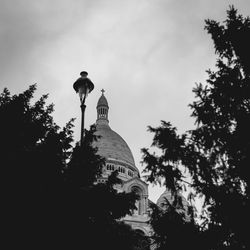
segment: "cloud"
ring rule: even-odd
[[[79,102],[73,91],[72,84],[79,76],[80,71],[87,70],[96,87],[87,100],[86,121],[86,126],[95,122],[96,116],[96,104],[102,88],[106,89],[106,95],[110,104],[110,125],[126,139],[131,148],[139,168],[141,159],[140,148],[150,146],[150,136],[146,129],[147,125],[159,126],[160,120],[170,121],[182,132],[194,125],[189,116],[191,111],[186,106],[193,100],[192,89],[195,82],[203,82],[206,78],[205,70],[213,66],[215,62],[213,44],[211,39],[204,30],[204,19],[209,18],[224,21],[229,4],[227,0],[218,1],[214,0],[125,0],[45,0],[41,1],[27,0],[0,0],[0,87],[8,86],[12,92],[17,93],[26,89],[30,83],[38,82],[38,94],[50,92],[50,99],[55,105],[55,121],[61,126],[72,117],[78,117],[76,124],[76,138],[79,138],[80,116]],[[248,15],[250,10],[249,0],[232,1],[241,14]]]
[[[91,1],[70,1],[62,0],[50,1],[46,0],[40,1],[25,0],[19,1],[7,1],[1,1],[0,16],[0,22],[1,26],[0,31],[0,74],[2,78],[2,81],[11,82],[12,79],[17,85],[17,80],[12,76],[19,73],[19,79],[22,79],[24,75],[32,76],[37,69],[42,69],[47,56],[53,52],[54,47],[58,42],[80,19],[81,22],[84,15],[87,19],[88,11],[91,11]],[[82,26],[84,29],[84,22],[82,22]]]

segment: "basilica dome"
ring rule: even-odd
[[[133,156],[129,147],[122,137],[110,128],[109,125],[103,125],[105,124],[98,125],[97,123],[97,128],[96,135],[100,137],[98,141],[97,141],[95,145],[96,145],[98,149],[98,153],[102,156],[108,159],[112,159],[126,163],[135,168],[135,165]]]
[[[97,154],[105,158],[105,165],[102,166],[102,172],[100,176],[98,176],[97,183],[105,183],[114,170],[118,173],[117,177],[122,181],[114,185],[114,188],[120,192],[126,192],[124,193],[134,192],[138,195],[138,199],[136,200],[134,209],[130,211],[133,212],[120,219],[131,226],[134,229],[146,235],[151,235],[151,227],[149,226],[148,205],[148,185],[140,179],[139,171],[136,166],[134,160],[131,150],[125,140],[116,132],[110,127],[108,117],[109,106],[106,98],[104,95],[104,90],[102,90],[102,94],[97,103],[97,115],[95,136],[97,136],[97,141],[95,141],[93,146],[97,148]]]
[[[106,158],[106,162],[111,169],[107,168],[107,170],[118,170],[121,178],[125,180],[139,175],[139,171],[136,167],[132,153],[128,145],[122,137],[117,133],[110,128],[109,123],[108,116],[108,112],[109,108],[107,100],[103,92],[98,101],[97,106],[97,113],[96,130],[95,135],[99,136],[98,141],[94,142],[94,146],[98,148],[98,154]]]

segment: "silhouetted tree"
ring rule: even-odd
[[[113,172],[109,177],[106,182],[98,182],[98,179],[101,175],[102,169],[105,165],[105,159],[97,155],[97,148],[92,147],[93,141],[99,139],[95,134],[95,126],[91,126],[89,131],[85,130],[85,136],[83,141],[83,145],[75,147],[70,161],[64,173],[66,179],[66,183],[71,194],[71,198],[76,195],[80,196],[75,199],[77,203],[67,209],[70,217],[75,218],[69,221],[70,229],[67,233],[70,246],[73,242],[78,246],[85,247],[88,245],[90,249],[120,249],[133,250],[139,241],[139,237],[135,231],[128,225],[120,220],[127,214],[130,214],[135,207],[135,201],[137,197],[134,193],[130,193],[118,192],[115,186],[121,184],[121,180],[117,177],[118,172]],[[77,232],[81,234],[75,237]]]
[[[31,85],[27,90],[20,94],[11,96],[10,92],[5,88],[0,96],[0,118],[1,116],[0,131],[1,176],[3,187],[2,206],[5,224],[5,231],[10,237],[8,244],[16,243],[20,246],[32,246],[37,249],[40,247],[40,241],[43,236],[43,231],[49,230],[49,226],[44,223],[49,221],[48,218],[53,218],[53,206],[62,184],[61,174],[69,157],[72,139],[72,120],[61,130],[55,123],[51,115],[53,109],[53,105],[44,105],[48,95],[44,95],[32,105],[31,102],[37,86]]]
[[[72,133],[73,119],[62,129],[54,122],[52,117],[53,105],[45,105],[48,95],[43,95],[37,102],[31,103],[37,86],[31,85],[29,89],[18,95],[11,96],[10,92],[5,88],[0,97],[0,115],[1,119],[0,128],[1,176],[4,189],[2,198],[5,232],[8,237],[8,248],[14,248],[13,244],[17,244],[19,248],[24,247],[30,249],[77,249],[81,248],[98,249],[135,249],[141,237],[128,225],[124,224],[120,219],[131,212],[135,207],[136,194],[119,192],[113,187],[121,182],[115,171],[105,183],[97,183],[105,163],[105,159],[97,155],[97,148],[92,147],[92,142],[98,138],[94,135],[95,127],[91,126],[90,131],[86,130],[83,145],[77,145],[72,151]]]
[[[196,194],[204,197],[203,212],[203,222],[200,229],[199,238],[202,243],[202,249],[246,249],[250,248],[247,230],[249,218],[249,179],[250,175],[248,170],[250,163],[250,55],[249,45],[250,41],[250,21],[249,17],[244,18],[238,14],[234,7],[230,7],[227,13],[227,20],[222,24],[212,20],[206,20],[205,28],[212,37],[218,58],[215,71],[208,70],[208,79],[206,84],[199,84],[193,89],[196,100],[189,106],[193,109],[192,116],[196,119],[197,128],[182,135],[177,135],[176,130],[170,123],[162,122],[161,126],[157,128],[150,127],[149,130],[155,134],[152,145],[157,147],[163,152],[158,156],[150,153],[148,149],[143,149],[144,159],[146,166],[145,170],[148,174],[148,180],[154,182],[165,180],[165,185],[174,192],[178,191],[183,183],[184,178],[182,170],[183,166],[189,171],[192,187],[196,192]],[[164,232],[164,226],[157,235]],[[164,235],[169,236],[168,230]]]
[[[154,233],[152,237],[152,242],[154,242],[157,249],[161,250],[166,249],[177,250],[185,248],[190,249],[201,249],[200,241],[201,239],[199,228],[194,219],[194,208],[190,205],[183,203],[183,197],[181,194],[183,183],[186,183],[181,164],[181,160],[185,146],[185,135],[179,136],[176,133],[176,129],[169,123],[162,121],[162,126],[155,128],[149,127],[149,131],[154,133],[153,142],[151,146],[157,148],[158,154],[149,152],[149,149],[142,149],[143,155],[143,160],[146,165],[144,172],[149,174],[145,176],[148,182],[165,186],[173,199],[169,200],[166,199],[160,207],[156,205],[151,205],[152,212],[151,217],[151,223]]]

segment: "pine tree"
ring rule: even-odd
[[[83,141],[83,145],[77,145],[74,149],[71,159],[64,173],[67,189],[70,190],[69,196],[71,200],[67,209],[69,218],[67,218],[70,230],[67,233],[70,247],[73,241],[77,246],[83,248],[88,245],[90,249],[114,249],[134,250],[136,246],[141,238],[130,226],[120,220],[127,214],[130,214],[135,207],[135,201],[137,197],[134,193],[117,192],[119,191],[114,187],[121,182],[116,171],[111,174],[105,183],[99,183],[97,179],[101,176],[102,170],[105,165],[105,159],[97,155],[97,148],[92,147],[94,140],[100,139],[95,134],[95,126],[91,126],[90,130],[85,130],[85,136]],[[77,238],[77,233],[80,233]]]
[[[61,173],[64,168],[70,153],[72,138],[72,125],[73,120],[70,120],[62,130],[53,120],[51,114],[53,111],[53,104],[46,106],[45,103],[48,95],[44,95],[32,105],[31,102],[37,86],[31,85],[27,90],[20,94],[11,96],[10,92],[5,88],[0,96],[0,115],[1,119],[0,128],[0,134],[1,142],[0,146],[1,162],[1,174],[3,187],[2,206],[4,217],[5,232],[10,238],[6,238],[11,249],[10,244],[18,244],[19,246],[32,247],[37,249],[42,248],[40,241],[43,236],[43,232],[49,231],[49,226],[44,223],[50,221],[47,219],[52,217],[55,201],[60,189],[62,182]]]
[[[203,212],[203,223],[199,230],[203,233],[199,236],[203,249],[248,249],[250,245],[247,229],[249,218],[249,173],[248,169],[250,162],[250,57],[249,49],[250,39],[250,19],[238,14],[234,7],[230,7],[227,13],[227,19],[222,24],[213,20],[206,20],[205,28],[212,37],[214,44],[215,52],[218,57],[215,70],[208,70],[208,79],[205,84],[197,84],[194,90],[196,100],[190,106],[192,110],[192,116],[196,119],[197,128],[187,132],[182,135],[177,135],[176,130],[170,123],[163,122],[159,128],[150,128],[150,131],[156,133],[152,144],[161,149],[162,153],[159,157],[150,153],[148,149],[143,149],[144,161],[147,165],[145,171],[149,173],[148,180],[152,182],[164,179],[167,187],[175,192],[182,187],[184,177],[182,170],[183,165],[189,172],[192,186],[198,196],[204,197]]]
[[[98,139],[95,135],[95,127],[91,126],[90,130],[86,130],[83,145],[72,148],[73,136],[73,118],[68,122],[62,130],[54,121],[52,115],[53,105],[45,105],[48,95],[44,95],[32,104],[34,93],[36,89],[36,85],[31,85],[27,90],[18,95],[13,95],[5,88],[0,96],[0,132],[1,172],[4,194],[2,198],[5,231],[7,243],[10,249],[15,247],[33,249],[47,249],[51,248],[58,249],[118,249],[135,250],[142,238],[129,226],[122,222],[121,218],[130,213],[135,207],[136,194],[118,192],[114,186],[120,182],[115,171],[105,183],[97,183],[106,160],[97,154],[97,149],[92,146],[94,140]]]

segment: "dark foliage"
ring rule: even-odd
[[[42,96],[36,103],[31,103],[36,86],[32,85],[24,92],[18,95],[11,96],[6,88],[0,96],[0,102],[1,174],[4,190],[2,198],[2,204],[4,219],[4,238],[6,239],[8,248],[12,249],[16,247],[28,249],[122,249],[137,249],[142,237],[129,226],[119,220],[135,208],[136,195],[132,193],[118,193],[114,187],[120,181],[117,177],[117,173],[113,173],[106,183],[97,184],[97,180],[100,175],[105,159],[97,155],[97,149],[92,147],[92,142],[97,139],[94,134],[95,130],[94,126],[85,131],[84,143],[81,147],[77,146],[72,150],[72,120],[61,130],[55,123],[52,117],[53,105],[45,105],[47,95]]]
[[[85,130],[85,136],[83,146],[76,146],[73,152],[72,157],[64,173],[66,180],[67,189],[72,200],[67,206],[67,210],[74,219],[69,221],[67,236],[71,245],[73,241],[76,246],[84,248],[87,246],[91,249],[133,249],[138,240],[134,231],[127,225],[123,223],[120,219],[131,212],[135,207],[135,201],[137,197],[132,193],[118,193],[118,191],[113,187],[121,182],[117,177],[118,172],[114,172],[105,183],[98,183],[97,181],[105,162],[100,156],[96,155],[97,149],[91,146],[94,139],[98,139],[94,135],[95,129],[93,125],[89,131]],[[80,233],[79,237],[76,237],[77,233]],[[73,206],[72,202],[77,202]]]
[[[56,210],[54,205],[59,198],[61,192],[62,182],[61,174],[68,158],[72,140],[72,120],[61,130],[54,122],[51,114],[53,110],[53,105],[45,106],[47,95],[42,96],[38,101],[33,104],[31,102],[36,86],[32,84],[29,89],[18,95],[11,96],[6,88],[0,96],[0,115],[1,119],[0,128],[0,134],[1,142],[0,146],[1,158],[1,176],[3,187],[2,206],[4,218],[5,233],[10,237],[8,240],[9,248],[12,248],[10,244],[19,244],[19,246],[33,247],[37,249],[42,248],[41,241],[45,242],[45,234],[42,232],[49,232],[55,225],[53,222]]]
[[[154,234],[152,237],[154,243],[155,241],[157,248],[155,248],[160,250],[167,249],[178,250],[183,248],[190,249],[203,249],[201,242],[201,235],[198,226],[193,223],[193,221],[186,217],[185,213],[182,213],[180,209],[177,208],[176,204],[172,204],[168,203],[166,210],[162,209],[155,205],[152,206],[152,214],[151,223],[154,230]]]
[[[152,146],[158,147],[162,152],[160,156],[150,153],[148,149],[143,149],[144,158],[143,159],[146,164],[145,170],[148,174],[148,180],[152,182],[164,180],[166,187],[174,192],[178,191],[184,182],[181,169],[184,165],[190,176],[192,189],[200,196],[204,196],[203,215],[203,222],[200,226],[199,233],[195,241],[202,242],[202,249],[249,249],[250,245],[247,228],[249,220],[249,191],[250,141],[250,55],[249,51],[250,37],[250,21],[249,17],[244,18],[238,14],[234,7],[230,7],[227,13],[227,20],[222,24],[212,20],[206,20],[205,28],[212,37],[218,57],[216,65],[216,71],[208,70],[208,79],[206,84],[197,84],[194,90],[196,100],[189,106],[193,109],[192,116],[196,119],[197,128],[180,136],[176,134],[176,129],[172,127],[170,123],[163,122],[159,128],[148,128],[155,134]],[[163,235],[168,238],[166,245],[170,244],[170,249],[177,249],[171,246],[172,240],[177,241],[167,225],[183,229],[183,220],[176,218],[174,225],[168,222],[164,223],[165,219],[160,212],[153,221],[156,234],[159,238]],[[159,243],[164,243],[164,239],[160,238]],[[162,223],[166,226],[161,227]]]

